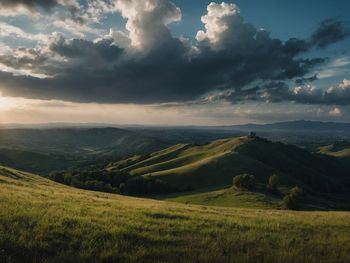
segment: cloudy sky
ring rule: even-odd
[[[300,119],[350,122],[350,21],[348,13],[350,2],[346,0],[301,1],[255,0],[243,0],[220,2],[188,0],[0,0],[0,123],[89,122],[128,124],[180,125],[216,125],[252,122],[263,123]]]

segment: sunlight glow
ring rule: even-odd
[[[16,102],[15,99],[6,97],[2,97],[0,92],[0,111],[5,111],[10,110],[10,109],[15,107],[16,106]]]

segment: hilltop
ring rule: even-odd
[[[121,161],[113,162],[105,167],[109,170],[118,170],[125,171],[133,175],[154,176],[178,186],[186,185],[197,188],[227,185],[232,184],[232,176],[244,173],[254,174],[259,182],[265,183],[273,172],[281,176],[282,184],[289,185],[298,184],[316,191],[339,191],[347,174],[342,168],[344,164],[339,160],[322,155],[313,153],[295,146],[277,142],[272,142],[262,138],[245,136],[244,137],[221,139],[203,145],[180,144],[171,147],[151,154],[134,156]]]
[[[321,212],[294,212],[270,210],[237,209],[187,205],[81,190],[62,185],[32,174],[5,167],[0,167],[0,262],[7,262],[199,262],[283,262],[349,262],[350,240],[350,213],[346,212],[325,213]]]
[[[119,171],[126,172],[134,176],[140,176],[150,178],[156,178],[180,189],[194,189],[193,195],[189,194],[179,193],[177,198],[169,198],[173,200],[178,200],[189,203],[212,204],[236,204],[237,197],[242,194],[254,203],[254,199],[258,201],[262,198],[275,201],[265,202],[270,207],[276,207],[276,198],[264,192],[270,176],[274,174],[278,175],[280,182],[280,194],[287,193],[289,189],[297,185],[309,193],[309,207],[315,205],[320,209],[348,209],[349,191],[350,187],[348,173],[349,166],[348,162],[321,154],[313,153],[295,146],[277,142],[272,142],[263,138],[246,136],[244,137],[221,139],[205,144],[198,145],[186,144],[178,144],[166,149],[146,155],[139,155],[120,161],[110,163],[105,169],[109,171]],[[233,177],[244,173],[254,174],[257,187],[252,200],[248,195],[253,193],[239,193],[229,188],[232,184]],[[215,202],[210,201],[214,195]],[[217,190],[221,190],[226,189],[218,194]],[[249,206],[246,201],[245,206]]]

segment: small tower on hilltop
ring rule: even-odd
[[[256,138],[256,132],[251,131],[248,136],[250,138]]]

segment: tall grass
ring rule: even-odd
[[[1,167],[0,172],[0,262],[311,262],[350,262],[350,212],[291,212],[274,210],[238,209],[188,205],[79,190],[54,183],[40,177]]]

